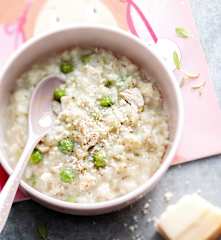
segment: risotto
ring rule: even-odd
[[[126,57],[116,56],[111,52],[103,49],[89,49],[75,48],[52,56],[31,66],[18,80],[14,91],[11,96],[8,112],[9,126],[6,134],[9,158],[14,166],[17,162],[26,142],[28,125],[28,107],[32,92],[38,82],[49,75],[57,75],[65,78],[65,82],[59,88],[55,89],[52,97],[53,125],[50,131],[43,137],[34,150],[31,156],[23,178],[29,184],[39,191],[52,197],[71,202],[84,203],[92,203],[110,200],[123,195],[135,189],[149,179],[159,167],[166,149],[169,143],[168,115],[158,89],[153,80],[147,76]]]

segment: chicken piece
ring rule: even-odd
[[[99,140],[99,133],[98,133],[94,130],[95,128],[95,126],[93,122],[82,120],[78,120],[77,123],[75,127],[78,131],[78,133],[76,137],[75,135],[76,140],[86,149],[88,149],[96,145]]]
[[[95,132],[92,132],[86,136],[85,140],[87,148],[88,149],[96,145],[99,140],[99,134]]]
[[[138,110],[142,110],[144,105],[144,100],[142,95],[139,89],[137,88],[131,88],[133,89],[128,89],[120,93],[120,96],[127,102],[131,105],[136,106]]]
[[[42,153],[46,153],[50,150],[50,146],[48,146],[42,143],[39,143],[37,147]]]
[[[79,176],[80,179],[79,184],[80,191],[87,191],[93,188],[96,184],[97,180],[93,175],[89,173],[86,173]]]
[[[142,147],[143,143],[142,138],[139,137],[133,134],[129,133],[122,135],[121,144],[129,151],[131,151],[136,150]]]

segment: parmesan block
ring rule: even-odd
[[[182,198],[174,205],[169,206],[166,210],[160,217],[157,221],[156,226],[157,230],[165,239],[172,240],[214,240],[221,236],[221,209],[214,206],[210,203],[198,195],[194,194],[192,195],[187,195]]]

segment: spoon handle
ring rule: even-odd
[[[32,140],[28,140],[23,152],[13,172],[10,176],[0,194],[0,233],[1,233],[4,227],[8,217],[13,201],[19,185],[21,179],[26,166],[30,156],[34,148],[37,143],[37,140],[30,139]]]

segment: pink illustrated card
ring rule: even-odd
[[[200,43],[188,0],[156,0],[152,1],[140,0],[70,0],[6,0],[8,1],[0,0],[0,64],[2,65],[9,55],[25,41],[34,36],[52,29],[60,28],[61,26],[75,24],[101,24],[107,26],[118,27],[130,32],[140,38],[148,45],[156,51],[174,73],[180,86],[183,95],[185,111],[185,124],[182,139],[175,159],[174,164],[181,163],[221,153],[221,129],[220,125],[221,119],[221,113],[215,93],[212,81],[209,79],[208,68]],[[0,167],[0,190],[7,178],[7,174]],[[16,198],[17,202],[26,198],[19,191]],[[7,7],[13,4],[13,8]]]

